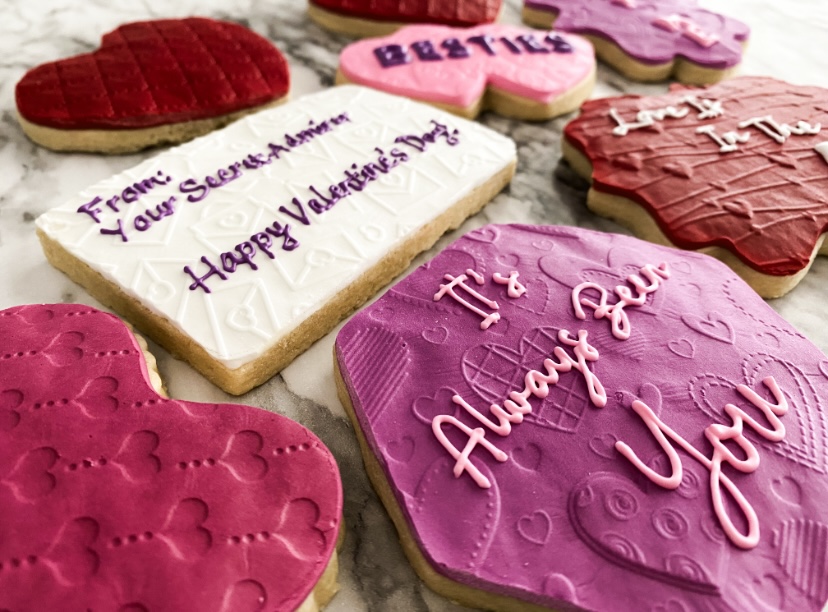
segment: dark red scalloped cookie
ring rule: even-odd
[[[206,120],[201,130],[158,140],[168,142],[187,139],[233,120],[235,114],[267,105],[287,95],[290,82],[287,60],[269,41],[240,25],[196,17],[183,19],[149,21],[126,24],[103,36],[100,48],[93,52],[41,65],[27,72],[16,87],[16,103],[25,132],[40,144],[51,146],[40,134],[45,131],[47,141],[61,135],[48,130],[138,130]],[[78,150],[58,143],[54,148]],[[218,123],[209,123],[217,118],[228,118]],[[93,146],[79,150],[102,150]]]

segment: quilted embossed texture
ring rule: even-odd
[[[310,431],[287,418],[249,406],[205,404],[163,399],[148,386],[140,349],[123,324],[116,317],[79,305],[22,306],[0,312],[0,534],[0,610],[293,610],[309,595],[333,555],[342,511],[342,492],[335,460]]]
[[[289,89],[289,70],[284,56],[267,40],[239,25],[202,18],[127,23],[105,35],[97,51],[42,65],[30,70],[16,86],[17,109],[24,118],[36,124],[63,129],[93,129],[142,128],[218,116],[261,105],[286,95]]]
[[[468,26],[493,22],[499,13],[501,0],[443,0],[436,2],[429,0],[311,0],[311,3],[323,9],[350,17],[381,21],[390,21],[432,23],[457,26]]]

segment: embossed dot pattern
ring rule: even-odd
[[[551,608],[626,611],[653,610],[762,609],[762,602],[784,601],[783,609],[821,611],[828,597],[824,568],[828,553],[828,379],[824,374],[825,355],[801,336],[725,265],[707,256],[649,244],[630,237],[555,226],[490,225],[468,233],[397,284],[343,327],[336,341],[336,355],[357,419],[425,558],[436,571],[454,581]],[[773,375],[789,402],[783,440],[770,443],[745,422],[743,428],[761,460],[755,472],[743,473],[724,463],[721,469],[756,511],[761,536],[755,549],[736,548],[714,513],[710,471],[683,450],[678,450],[683,475],[677,489],[664,489],[648,479],[616,450],[619,440],[629,444],[647,467],[664,476],[673,473],[669,458],[631,405],[641,399],[662,421],[707,458],[713,453],[705,428],[733,424],[724,407],[730,403],[767,428],[765,417],[735,390],[741,384],[770,399],[762,380]],[[451,399],[456,393],[494,425],[499,422],[490,405],[503,406],[510,392],[521,393],[529,370],[542,370],[546,357],[558,362],[559,330],[584,331],[599,357],[588,366],[606,389],[607,405],[598,409],[590,400],[584,376],[574,369],[561,372],[546,396],[528,396],[531,411],[502,436]],[[571,291],[585,281],[607,289],[608,305],[618,302],[613,290],[644,265],[668,265],[671,275],[639,306],[626,307],[631,337],[619,341],[606,319],[575,318]],[[486,440],[509,456],[502,463],[478,443],[468,457],[492,486],[481,489],[466,472],[454,476],[455,461],[433,434],[432,418],[449,414],[471,429],[482,428]],[[471,267],[486,279],[476,290],[499,304],[500,321],[483,331],[479,316],[466,308],[434,310],[432,297],[447,273],[456,275]],[[364,350],[365,337],[383,337],[408,346],[408,360],[393,370]],[[511,300],[490,277],[507,271],[502,261],[516,267],[528,293]],[[381,372],[396,385],[392,401],[382,401],[371,372]],[[471,438],[446,422],[441,428],[460,454]],[[449,341],[436,345],[423,329],[446,328]],[[739,531],[746,528],[728,493],[723,498]],[[394,316],[373,316],[391,308]],[[401,453],[403,432],[410,441]],[[600,300],[593,288],[589,299]]]
[[[329,562],[336,542],[342,509],[342,491],[336,464],[325,446],[306,428],[274,413],[243,405],[204,405],[158,397],[147,381],[141,351],[124,324],[112,315],[93,310],[77,312],[74,305],[19,306],[0,312],[0,343],[8,352],[33,354],[6,362],[0,368],[0,550],[0,609],[75,610],[218,610],[238,597],[270,602],[274,609],[293,610],[307,597]]]

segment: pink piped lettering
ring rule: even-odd
[[[769,441],[778,442],[784,438],[785,428],[779,417],[787,413],[789,407],[786,399],[773,377],[767,377],[762,382],[770,390],[776,403],[772,403],[762,398],[753,390],[744,385],[739,385],[736,390],[764,415],[771,427],[765,427],[740,408],[732,404],[725,404],[724,411],[731,419],[731,425],[711,424],[705,430],[705,436],[713,446],[712,456],[708,458],[658,418],[648,406],[639,400],[633,402],[633,408],[654,436],[669,458],[672,472],[669,477],[660,475],[643,463],[629,446],[622,441],[616,442],[616,449],[655,484],[670,489],[676,489],[682,481],[682,466],[678,453],[669,440],[677,445],[710,472],[710,491],[714,512],[726,534],[733,544],[744,549],[751,549],[757,546],[759,539],[759,522],[755,510],[736,485],[722,471],[722,464],[726,463],[735,469],[744,473],[753,473],[759,466],[759,449],[743,434],[744,424],[748,425],[758,434]],[[722,488],[728,492],[746,521],[747,534],[741,533],[733,522],[724,503]],[[725,445],[725,441],[731,441],[739,447],[745,455],[744,459],[737,458]]]
[[[525,415],[533,410],[527,399],[531,396],[543,399],[550,393],[549,385],[557,384],[560,372],[579,371],[584,377],[592,403],[599,408],[606,405],[607,397],[602,383],[588,367],[588,362],[598,361],[598,351],[587,342],[587,331],[579,330],[575,340],[567,330],[560,330],[558,336],[562,344],[573,348],[574,359],[562,346],[556,346],[553,353],[559,362],[547,357],[543,362],[545,372],[530,370],[524,377],[524,388],[521,392],[511,391],[502,406],[495,404],[490,405],[490,412],[496,421],[481,413],[456,393],[451,400],[491,431],[501,436],[510,435],[513,425],[522,423]],[[467,470],[479,486],[486,488],[491,486],[489,482],[469,460],[468,455],[477,443],[483,444],[500,461],[505,461],[508,457],[504,452],[502,460],[493,450],[499,450],[489,444],[484,438],[485,431],[482,427],[473,430],[451,415],[440,415],[432,420],[432,429],[439,442],[457,460],[454,471],[455,477]],[[450,423],[468,435],[470,440],[462,453],[449,442],[441,428],[441,423]]]
[[[474,464],[469,457],[476,446],[480,445],[488,451],[496,460],[503,462],[508,459],[508,455],[485,439],[485,430],[481,427],[472,429],[451,415],[439,415],[432,420],[432,427],[433,431],[438,440],[456,461],[453,471],[455,478],[459,477],[464,472],[468,472],[478,486],[482,488],[491,488],[491,483]],[[462,451],[453,445],[442,430],[443,422],[452,425],[467,435],[469,439]]]
[[[519,275],[518,271],[510,271],[509,276],[505,277],[497,272],[493,273],[493,281],[498,284],[507,286],[507,295],[513,299],[517,299],[526,293],[526,287],[517,280]]]
[[[499,309],[498,303],[487,298],[465,283],[470,277],[481,285],[483,281],[483,277],[473,270],[467,270],[465,274],[461,274],[455,277],[450,274],[445,274],[443,279],[450,282],[447,284],[440,284],[438,292],[434,294],[433,300],[438,301],[447,294],[463,306],[481,317],[480,329],[486,330],[500,319],[500,314],[496,312],[486,312],[468,301],[455,291],[455,287],[461,289],[469,295],[493,310]]]
[[[608,304],[608,293],[604,288],[593,282],[584,282],[574,288],[572,294],[572,302],[576,317],[581,320],[586,320],[584,305],[592,310],[595,319],[605,318],[610,321],[613,335],[618,339],[625,340],[631,335],[631,328],[629,319],[625,310],[626,306],[642,306],[646,301],[647,295],[656,291],[660,287],[662,280],[669,278],[670,272],[666,263],[662,263],[656,267],[651,264],[647,264],[640,269],[638,274],[633,274],[627,277],[627,282],[633,286],[635,293],[628,287],[621,285],[616,286],[613,290],[619,300],[614,304]],[[599,295],[598,303],[580,294],[588,288],[597,291]]]

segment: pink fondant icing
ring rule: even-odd
[[[828,599],[825,561],[828,557],[828,416],[828,381],[819,368],[827,357],[792,328],[727,267],[709,257],[650,244],[628,237],[557,226],[487,226],[465,235],[346,323],[336,340],[336,356],[360,426],[426,559],[438,573],[469,586],[552,608],[606,610],[822,609]],[[479,315],[457,304],[431,300],[446,271],[475,270],[487,281],[474,289],[499,304],[500,321],[483,331]],[[606,405],[592,401],[587,376],[543,368],[565,329],[597,353],[583,363],[605,391]],[[581,286],[580,297],[598,304],[604,287],[608,306],[638,295],[625,310],[631,334],[618,339],[606,318],[577,317],[571,296]],[[526,294],[510,300],[506,286],[491,279],[506,263],[518,273]],[[392,360],[374,355],[365,339],[378,337],[406,358]],[[411,451],[403,460],[390,451],[404,438]],[[441,423],[445,441],[436,438],[433,423]]]
[[[320,440],[304,427],[280,415],[244,405],[203,404],[164,399],[150,387],[140,349],[123,323],[113,316],[82,305],[19,306],[0,312],[0,573],[0,610],[294,610],[308,597],[334,553],[342,509],[342,492],[336,462]]]
[[[659,64],[670,62],[677,56],[702,66],[717,69],[724,69],[739,64],[742,57],[742,46],[748,39],[750,29],[744,22],[698,7],[697,0],[649,0],[645,2],[624,2],[617,0],[525,0],[525,7],[558,15],[553,22],[556,30],[600,37],[615,43],[625,54],[642,63]]]
[[[568,52],[556,52],[553,45],[542,41],[547,33],[520,27],[504,25],[486,25],[468,29],[419,25],[406,27],[387,37],[362,40],[347,46],[340,55],[340,70],[349,81],[415,99],[466,108],[474,104],[489,86],[541,104],[549,103],[588,78],[595,68],[594,50],[587,40],[571,34],[551,33],[572,47]],[[384,67],[375,53],[376,49],[389,45],[398,45],[405,48],[409,62]],[[437,53],[443,59],[423,60],[411,46],[421,40],[433,43],[428,54]],[[450,50],[442,46],[443,41],[457,38],[468,53],[467,57],[449,57]],[[525,44],[517,42],[519,36],[532,36],[546,52],[530,52]],[[491,36],[489,44],[467,42],[471,37]]]

